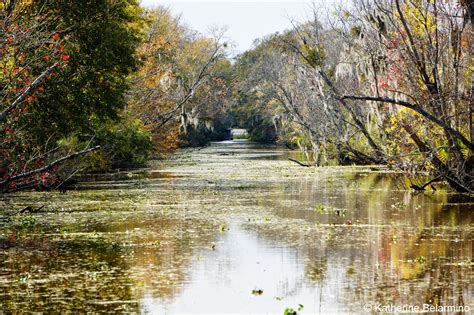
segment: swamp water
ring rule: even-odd
[[[92,177],[80,184],[78,190],[59,193],[26,192],[0,197],[1,211],[43,206],[42,213],[19,215],[0,221],[0,313],[21,311],[132,312],[160,314],[189,313],[282,313],[288,308],[311,314],[346,313],[366,313],[367,305],[464,305],[474,308],[474,265],[473,261],[474,203],[468,196],[443,191],[416,193],[408,191],[402,177],[386,171],[360,167],[304,168],[287,160],[289,153],[280,148],[262,146],[243,141],[215,143],[204,149],[183,151],[149,171]]]

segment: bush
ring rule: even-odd
[[[65,175],[74,168],[80,167],[88,172],[103,172],[115,168],[128,168],[144,166],[152,149],[151,134],[144,126],[141,120],[124,115],[117,121],[109,121],[98,131],[93,139],[93,144],[90,143],[91,139],[86,137],[72,136],[59,140],[58,143],[63,153],[81,150],[88,146],[100,144],[102,149],[90,153],[83,157],[80,162],[74,161],[65,163],[64,168]]]
[[[114,168],[123,167],[136,167],[145,165],[152,149],[151,132],[145,128],[141,120],[128,116],[123,116],[120,121],[111,123],[99,136],[99,142],[103,147],[106,154],[110,162],[110,167]]]

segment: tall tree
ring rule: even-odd
[[[68,66],[63,69],[60,74],[52,79],[50,86],[31,106],[33,122],[28,122],[34,129],[34,133],[43,140],[50,136],[52,130],[63,135],[79,131],[92,135],[99,124],[111,118],[116,118],[118,112],[126,105],[124,92],[128,89],[127,77],[136,67],[135,49],[140,40],[138,31],[140,8],[136,0],[99,0],[80,2],[61,0],[33,1],[27,9],[30,16],[40,17],[48,31],[63,39],[63,43],[58,49],[68,55]],[[30,55],[36,55],[37,51],[31,50]]]
[[[226,89],[226,82],[218,80],[225,66],[225,45],[219,36],[210,38],[200,35],[182,25],[178,18],[174,17],[167,9],[158,8],[146,12],[146,39],[139,49],[139,56],[143,64],[133,78],[133,87],[130,92],[128,110],[141,119],[154,132],[155,142],[158,149],[172,150],[179,144],[179,134],[187,133],[191,125],[197,126],[204,111],[203,107],[211,106],[213,102],[205,104],[199,100],[206,96],[205,90],[211,88],[218,94]],[[222,91],[215,90],[222,87]]]
[[[1,76],[0,150],[2,154],[0,169],[0,187],[2,191],[38,186],[47,186],[54,181],[60,164],[65,161],[96,149],[97,145],[87,148],[98,129],[98,123],[114,118],[125,103],[124,90],[127,86],[126,78],[135,65],[134,49],[139,37],[133,24],[138,20],[139,5],[132,1],[104,1],[73,3],[69,1],[3,1],[1,16],[2,38],[1,45]],[[58,141],[77,134],[84,141],[83,145],[66,148]]]
[[[471,44],[472,34],[467,30],[464,9],[452,1],[410,1],[394,0],[386,2],[375,0],[373,1],[360,1],[357,6],[362,15],[359,19],[362,34],[366,35],[375,34],[384,45],[379,49],[378,74],[380,79],[377,83],[379,88],[379,94],[347,95],[341,99],[360,101],[377,102],[397,107],[397,119],[392,123],[397,123],[407,136],[412,146],[416,147],[420,154],[418,161],[412,160],[412,163],[421,162],[425,169],[431,169],[436,177],[440,176],[449,182],[451,186],[460,191],[470,191],[474,190],[473,169],[473,155],[474,144],[470,138],[469,133],[472,117],[470,110],[472,100],[470,74]],[[372,45],[366,38],[363,45]]]

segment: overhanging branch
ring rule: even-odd
[[[42,172],[48,171],[49,170],[55,166],[65,161],[85,154],[96,150],[100,148],[102,146],[98,145],[91,148],[83,150],[84,151],[75,152],[66,156],[60,158],[48,164],[36,169],[16,175],[4,180],[0,182],[0,187],[4,186],[9,183],[13,181],[32,176]]]
[[[411,109],[441,127],[454,137],[458,139],[471,150],[474,150],[474,144],[470,141],[458,131],[449,126],[448,124],[441,120],[436,117],[419,106],[406,101],[398,100],[385,97],[359,96],[349,95],[345,95],[340,98],[344,100],[347,99],[353,100],[372,101],[393,104],[405,107]]]

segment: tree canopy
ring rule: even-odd
[[[252,49],[232,58],[223,32],[217,28],[209,35],[200,34],[186,26],[166,8],[144,9],[134,0],[99,0],[83,2],[45,1],[1,1],[2,36],[0,64],[1,110],[0,117],[1,187],[3,191],[26,187],[50,186],[59,180],[60,168],[53,162],[83,152],[89,153],[77,169],[95,171],[144,165],[150,157],[159,157],[181,146],[198,146],[212,140],[221,140],[230,127],[246,128],[252,140],[277,143],[301,151],[317,165],[342,164],[381,164],[406,172],[429,175],[433,180],[444,180],[455,190],[473,192],[473,86],[472,60],[473,8],[469,1],[452,1],[356,0],[350,5],[323,16],[315,7],[311,18],[282,33],[273,34],[257,41]],[[22,174],[22,183],[11,180]],[[425,185],[412,185],[417,190]]]

